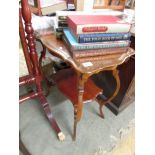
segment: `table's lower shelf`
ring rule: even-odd
[[[72,101],[73,104],[76,104],[78,101],[78,78],[76,74],[73,70],[69,68],[70,69],[64,69],[57,72],[56,74],[52,75],[52,78],[55,82],[60,91],[68,98]],[[86,83],[85,84],[84,88],[83,101],[84,103],[90,101],[94,100],[97,96],[99,94],[103,92],[103,90],[97,87],[91,79],[88,79]]]

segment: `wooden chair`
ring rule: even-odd
[[[65,138],[64,134],[61,131],[51,112],[50,108],[45,96],[44,95],[42,87],[42,83],[41,85],[43,79],[40,68],[38,60],[38,56],[36,52],[36,47],[34,39],[34,32],[31,23],[31,13],[27,0],[21,0],[21,8],[19,8],[19,31],[20,39],[24,55],[28,71],[28,75],[23,76],[19,78],[19,86],[25,86],[33,84],[35,84],[36,88],[37,89],[33,90],[26,95],[22,96],[19,97],[19,102],[20,104],[27,100],[32,99],[38,98],[40,100],[41,104],[46,116],[48,119],[50,123],[52,128],[54,129],[58,136],[59,140],[64,140]],[[25,25],[23,25],[23,20],[25,23]],[[20,142],[20,146],[24,146],[21,144]]]

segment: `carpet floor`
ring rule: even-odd
[[[64,142],[60,142],[57,137],[46,118],[40,104],[39,104],[38,100],[30,100],[24,103],[19,106],[20,129],[21,135],[22,140],[29,151],[33,155],[133,155],[134,153],[134,103],[129,105],[126,109],[117,116],[113,114],[110,110],[105,107],[104,110],[105,118],[103,119],[98,116],[99,111],[98,109],[98,105],[95,101],[84,105],[84,109],[82,119],[78,124],[77,131],[77,137],[76,142],[72,141],[73,117],[73,108],[71,102],[65,97],[60,93],[57,87],[53,87],[51,92],[47,99],[49,103],[52,110],[53,114],[57,121],[66,138]],[[21,94],[26,90],[20,89]],[[19,155],[22,155],[21,151]]]

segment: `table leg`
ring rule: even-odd
[[[45,58],[46,52],[46,47],[41,43],[43,42],[39,41],[41,44],[43,48],[43,51],[42,49],[41,54],[39,60],[39,64],[41,70],[42,67],[42,59]]]
[[[76,130],[78,119],[77,118],[78,106],[76,105],[74,105],[74,121],[73,134],[73,139],[75,142],[76,138]]]
[[[99,94],[96,99],[99,104],[99,107],[100,115],[103,119],[104,117],[104,115],[102,109],[103,105],[104,105],[109,102],[116,96],[119,91],[120,87],[120,83],[119,72],[117,69],[114,69],[112,72],[113,75],[116,81],[116,88],[114,92],[111,97],[107,98],[109,99],[103,100],[100,96]]]
[[[76,132],[77,124],[80,120],[82,115],[83,103],[83,98],[84,88],[84,84],[87,79],[87,76],[84,74],[79,73],[78,76],[78,96],[77,103],[74,104],[74,127],[73,136],[73,140],[76,140]]]
[[[44,57],[45,59],[46,52],[46,48],[39,39],[38,41],[41,43],[43,50],[42,49],[41,54],[39,58],[39,67],[43,77],[47,85],[47,91],[45,95],[47,97],[49,94],[51,90],[51,86],[55,85],[53,81],[49,81],[47,77],[43,75],[45,74],[43,73],[42,68],[42,61]]]

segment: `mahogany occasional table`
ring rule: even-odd
[[[118,73],[117,66],[121,64],[128,58],[133,55],[134,55],[134,50],[130,49],[129,47],[126,53],[105,55],[106,56],[93,57],[89,59],[74,59],[72,58],[68,49],[62,40],[58,39],[56,39],[56,36],[45,31],[44,30],[44,35],[41,35],[38,37],[42,43],[44,49],[47,48],[50,53],[51,54],[58,57],[62,59],[71,66],[71,69],[66,69],[59,72],[52,76],[61,92],[71,100],[73,104],[74,108],[74,127],[73,140],[77,139],[76,138],[76,127],[82,116],[83,104],[94,99],[96,99],[99,104],[100,116],[104,117],[102,110],[103,105],[112,100],[117,94],[119,90],[120,86],[119,74]],[[91,80],[89,77],[100,72],[101,71],[112,71],[112,72],[117,84],[117,86],[112,96],[105,100],[100,99],[100,95],[103,91],[95,85]],[[45,55],[45,50],[44,50],[42,54],[43,55]]]

